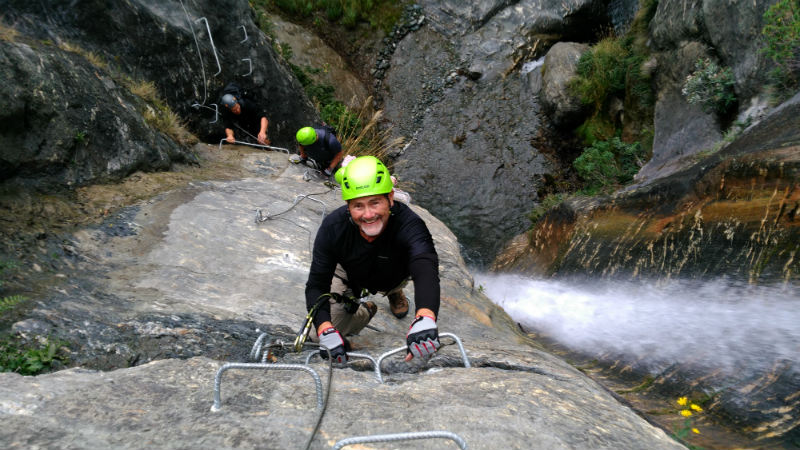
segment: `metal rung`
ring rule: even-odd
[[[262,350],[262,345],[264,340],[268,335],[265,333],[261,333],[258,337],[253,346],[250,353],[250,361],[258,361]]]
[[[248,142],[240,141],[234,141],[234,145],[235,144],[250,146],[268,149],[285,152],[285,153],[290,154],[289,150],[285,148],[270,146],[259,144],[253,144]],[[227,142],[227,138],[223,138],[219,144],[219,148],[221,151],[223,143]]]
[[[338,450],[345,446],[350,445],[368,443],[391,442],[406,440],[412,440],[436,438],[445,438],[453,441],[463,450],[468,450],[466,441],[457,434],[447,431],[425,431],[421,432],[413,432],[390,434],[354,437],[341,440],[335,443],[334,450]]]
[[[379,383],[383,383],[381,368],[382,361],[387,357],[407,350],[407,346],[403,346],[389,351],[379,356],[375,368],[375,376]],[[462,360],[466,369],[471,367],[468,357],[461,341],[455,334],[449,333],[439,333],[439,338],[446,337],[453,338],[457,344],[462,355]]]
[[[208,21],[204,16],[194,22],[198,22],[202,21],[205,22],[211,45],[218,68],[218,72],[214,74],[214,76],[218,75],[222,71],[220,63],[217,54],[210,28]]]
[[[243,61],[247,61],[249,64],[249,72],[241,76],[247,76],[251,75],[253,71],[252,62],[251,58],[245,58],[241,60]]]
[[[233,369],[253,369],[276,370],[295,370],[304,371],[310,374],[314,380],[316,389],[317,399],[317,408],[322,410],[323,406],[323,396],[321,380],[318,374],[310,367],[306,365],[294,364],[276,364],[254,363],[226,363],[216,373],[214,385],[214,403],[211,409],[212,413],[221,410],[221,400],[220,389],[222,374],[228,370]]]

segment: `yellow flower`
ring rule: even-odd
[[[700,432],[697,428],[693,428],[691,429],[693,433],[698,434],[700,434]]]
[[[689,409],[685,409],[680,411],[680,414],[685,417],[689,417],[692,416],[693,413]]]
[[[701,407],[695,404],[691,404],[690,406],[692,410],[699,412],[701,412],[703,411]]]
[[[686,405],[688,400],[687,397],[681,397],[677,399],[677,403],[682,406]]]

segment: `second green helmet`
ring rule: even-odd
[[[317,135],[315,129],[311,127],[303,127],[297,131],[296,135],[296,139],[299,144],[305,146],[313,144],[317,140]]]
[[[352,160],[344,169],[341,178],[342,199],[346,201],[356,198],[364,197],[374,195],[387,194],[393,191],[393,186],[389,172],[385,165],[377,158],[373,156],[362,156]]]

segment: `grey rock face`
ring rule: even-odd
[[[712,148],[722,138],[724,125],[718,118],[703,112],[695,105],[688,104],[679,92],[698,58],[709,58],[732,68],[736,82],[735,89],[739,104],[741,120],[757,119],[763,108],[746,106],[762,104],[767,94],[765,89],[768,80],[769,64],[760,51],[764,44],[760,36],[764,13],[775,1],[758,2],[705,0],[693,2],[660,2],[650,26],[653,45],[658,61],[656,117],[652,159],[640,172],[636,179],[642,181],[668,175],[679,169],[687,167],[685,156]]]
[[[704,112],[699,105],[689,104],[681,91],[683,82],[694,66],[694,62],[699,58],[709,57],[706,49],[700,43],[689,43],[677,50],[659,55],[659,65],[664,68],[657,74],[657,83],[661,88],[656,102],[654,118],[655,131],[652,156],[635,177],[636,181],[647,182],[657,178],[666,176],[690,165],[694,162],[692,156],[702,151],[709,151],[722,137],[721,126],[718,118],[713,114]]]
[[[48,45],[0,41],[0,76],[4,81],[0,85],[0,151],[0,182],[14,178],[17,183],[41,186],[75,185],[121,177],[137,169],[166,169],[174,161],[187,161],[189,152],[146,123],[141,114],[147,106],[103,71],[91,64],[82,56]]]
[[[123,176],[135,170],[165,168],[178,147],[156,133],[142,131],[140,114],[128,104],[134,100],[111,81],[109,71],[97,69],[79,61],[78,56],[55,50],[41,42],[66,43],[97,55],[120,73],[135,79],[154,81],[159,94],[202,140],[217,142],[224,136],[221,121],[215,121],[214,105],[220,89],[229,81],[237,81],[263,101],[270,120],[269,135],[275,145],[289,147],[299,127],[318,120],[317,114],[288,68],[279,61],[266,37],[254,24],[248,3],[242,0],[177,2],[168,4],[151,0],[111,3],[55,1],[45,3],[11,0],[4,3],[4,21],[36,44],[22,51],[19,45],[2,42],[5,58],[15,58],[3,66],[5,80],[14,80],[12,84],[3,83],[3,114],[25,122],[2,128],[4,141],[10,142],[15,156],[1,172],[14,173],[29,164],[31,173],[42,169],[42,161],[55,161],[47,171],[67,170],[54,166],[71,164],[70,157],[76,155],[81,181]],[[91,151],[81,147],[74,139],[78,131],[85,131]],[[51,119],[56,121],[58,135],[49,136],[46,130]],[[11,73],[13,62],[29,68]],[[4,158],[12,151],[4,148]]]
[[[49,324],[50,331],[80,347],[73,355],[110,353],[139,366],[104,372],[76,368],[37,377],[0,373],[0,441],[10,447],[153,448],[294,448],[306,441],[316,418],[314,383],[305,374],[232,370],[223,375],[220,392],[222,410],[211,412],[215,374],[224,361],[243,361],[261,331],[269,333],[268,341],[290,339],[305,315],[303,292],[310,260],[310,242],[323,214],[342,204],[340,194],[317,183],[303,181],[303,170],[286,162],[285,154],[255,154],[245,161],[258,177],[232,182],[206,183],[148,201],[120,220],[128,224],[124,233],[106,233],[108,226],[81,231],[74,236],[74,269],[63,286],[31,313],[30,319]],[[384,384],[377,383],[368,364],[335,369],[329,406],[313,448],[326,448],[342,438],[440,428],[459,434],[474,448],[537,448],[678,449],[682,447],[615,400],[605,390],[562,361],[530,345],[506,314],[473,288],[454,237],[441,222],[419,207],[414,207],[431,229],[440,259],[442,302],[439,321],[440,331],[457,333],[463,341],[474,368],[463,368],[457,348],[448,344],[427,364],[402,362],[399,355],[384,362]],[[403,343],[409,320],[396,320],[389,312],[385,298],[374,298],[380,310],[371,323],[382,331],[368,330],[350,339],[358,351],[376,356]],[[414,441],[413,448],[441,448],[441,440]],[[275,350],[279,362],[297,362],[305,358]],[[273,218],[256,225],[254,208]],[[311,366],[325,377],[326,366],[315,359]],[[292,207],[297,195],[311,194],[316,201],[302,199]],[[128,358],[135,347],[141,353],[138,361]],[[42,326],[24,326],[27,333],[35,333]],[[405,289],[413,304],[412,288]]]
[[[737,81],[737,94],[744,98],[749,98],[763,91],[767,62],[759,52],[763,44],[760,35],[763,24],[762,16],[775,0],[753,2],[744,0],[704,0],[691,2],[659,2],[655,15],[651,23],[651,34],[656,48],[663,50],[680,48],[688,41],[694,41],[702,43],[715,51],[724,64],[732,67]]]
[[[560,2],[521,1],[510,5],[506,2],[448,2],[422,2],[427,23],[420,31],[407,35],[398,45],[385,79],[385,113],[399,134],[409,139],[409,144],[398,157],[396,168],[401,179],[412,182],[416,199],[451,227],[476,259],[490,258],[502,242],[530,225],[524,214],[536,204],[541,175],[551,170],[550,164],[530,142],[540,133],[540,107],[531,73],[522,73],[521,67],[542,55],[551,44],[561,38],[586,36],[594,29],[584,20],[592,15],[595,24],[605,14],[600,2],[582,1],[568,7]]]
[[[540,98],[543,108],[552,122],[558,126],[574,126],[582,119],[585,108],[580,99],[569,92],[568,86],[569,80],[575,76],[577,71],[577,64],[581,56],[590,47],[586,44],[559,42],[550,49],[545,57]]]

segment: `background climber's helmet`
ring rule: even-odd
[[[388,169],[380,160],[373,156],[361,156],[349,163],[344,169],[341,179],[342,198],[346,201],[356,198],[364,197],[374,195],[387,194],[393,191],[393,186]]]
[[[312,144],[317,140],[317,135],[315,130],[311,127],[303,127],[297,131],[296,135],[296,139],[299,144],[305,146]]]
[[[231,94],[226,94],[222,96],[221,102],[226,108],[230,109],[234,107],[237,103],[237,99]]]

